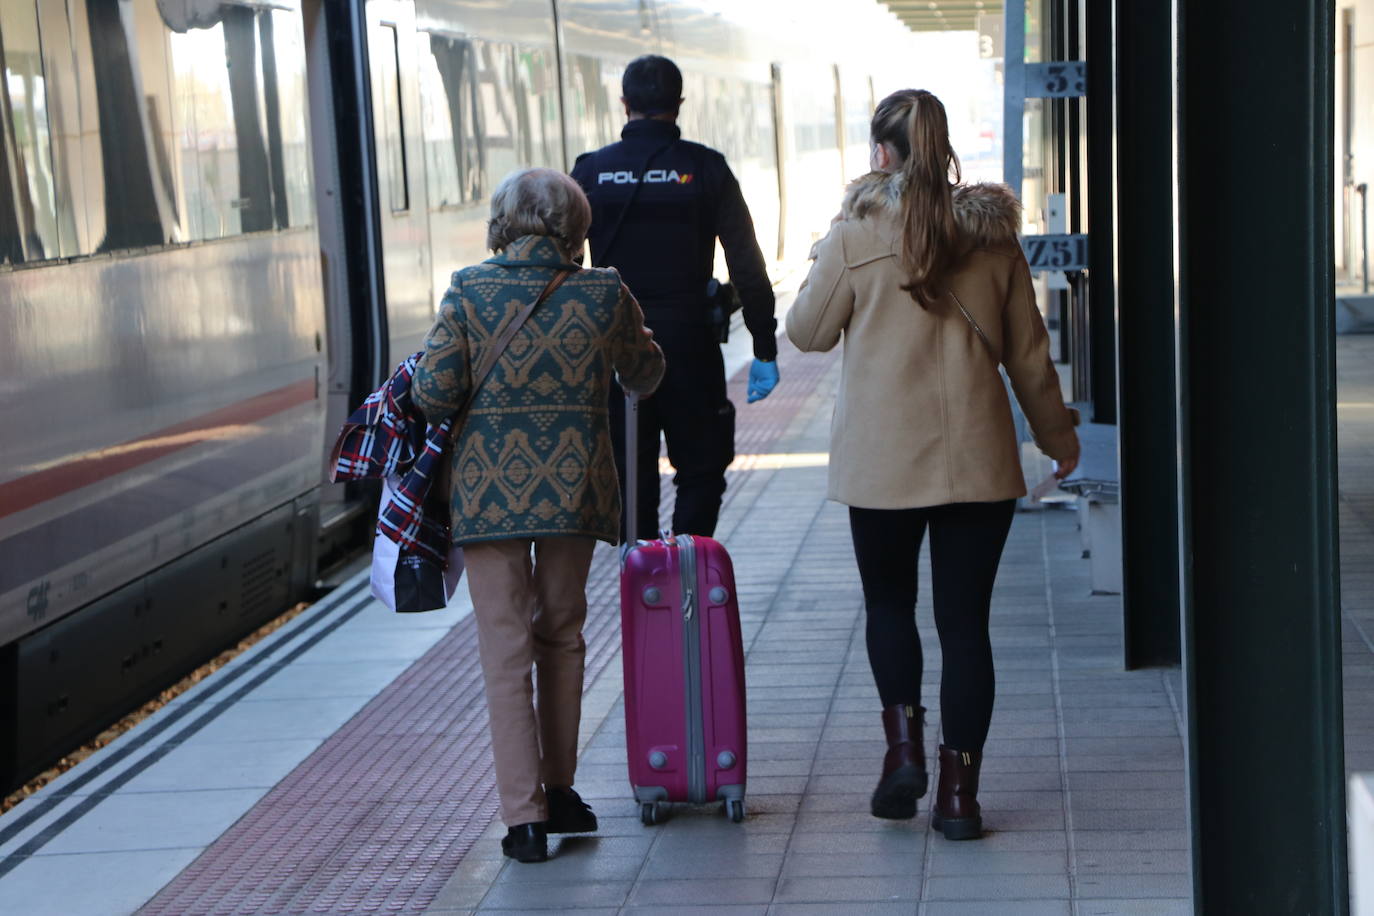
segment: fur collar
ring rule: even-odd
[[[1006,185],[989,183],[956,186],[953,190],[953,202],[956,219],[965,236],[976,245],[988,245],[1016,239],[1020,225],[1020,204]],[[899,212],[902,188],[905,181],[900,173],[885,173],[874,171],[856,179],[847,188],[841,210],[844,219],[861,219],[878,211]]]

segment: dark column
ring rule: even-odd
[[[1111,4],[1107,2],[1085,3],[1087,82],[1086,108],[1087,134],[1087,189],[1088,229],[1090,236],[1088,284],[1089,388],[1091,394],[1093,422],[1107,424],[1117,423],[1117,309],[1113,273],[1113,230],[1112,138],[1114,60]],[[1075,200],[1075,216],[1079,211],[1079,204]]]
[[[1172,99],[1162,88],[1172,83],[1171,11],[1164,5],[1116,0],[1116,194],[1117,218],[1115,294],[1118,302],[1120,387],[1119,451],[1122,497],[1124,647],[1126,668],[1176,664],[1181,662],[1179,602],[1177,435],[1174,335]]]
[[[249,233],[273,228],[272,188],[266,142],[261,126],[261,111],[258,100],[258,81],[256,11],[246,7],[225,6],[222,20],[237,148],[241,230]]]
[[[273,11],[264,9],[259,16],[259,43],[262,49],[263,95],[274,220],[276,229],[289,226],[290,219],[288,195],[285,175],[279,92],[279,82],[275,58],[275,47]]]
[[[1073,100],[1057,99],[1044,99],[1043,104],[1052,142],[1046,145],[1045,172],[1045,186],[1048,193],[1063,193],[1068,216],[1072,216],[1074,225],[1065,225],[1068,232],[1078,231],[1077,220],[1079,187],[1074,187],[1069,193],[1067,161],[1072,153],[1070,146],[1072,140],[1067,127],[1066,106]],[[1083,367],[1076,365],[1073,341],[1085,331],[1075,320],[1078,291],[1071,275],[1069,286],[1074,286],[1073,293],[1068,289],[1047,289],[1050,313],[1056,316],[1059,339],[1058,362],[1071,365],[1071,379],[1076,383]],[[1049,27],[1042,43],[1046,50],[1046,60],[1071,60],[1067,50],[1069,31],[1066,14],[1066,0],[1051,0],[1048,12]]]
[[[1328,0],[1175,0],[1178,65],[1179,232],[1178,349],[1181,389],[1183,611],[1189,739],[1190,795],[1196,906],[1203,913],[1347,913],[1348,905],[1343,772],[1337,540],[1332,248],[1333,4]]]
[[[134,70],[135,63],[118,2],[94,2],[85,4],[91,41],[93,73],[96,90],[104,192],[105,237],[97,248],[101,252],[163,244],[167,239],[158,209],[149,156],[140,115],[142,101]]]
[[[8,150],[10,126],[14,123],[10,97],[7,91],[0,94],[0,171],[0,264],[24,262],[23,240],[20,227],[27,222],[20,218],[20,209],[28,204],[27,185],[15,182],[10,170]],[[3,35],[0,33],[0,73],[4,72],[4,52]],[[22,164],[22,157],[14,156],[16,163]],[[15,188],[22,189],[20,194],[14,192]]]

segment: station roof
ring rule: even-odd
[[[980,13],[1001,16],[1003,9],[1003,0],[881,0],[887,7],[913,31],[972,31],[977,29],[977,20]]]

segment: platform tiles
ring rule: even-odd
[[[614,551],[598,550],[590,588],[588,683],[578,788],[597,810],[602,829],[595,836],[553,840],[551,862],[526,866],[501,859],[472,627],[461,602],[442,614],[399,617],[381,611],[354,582],[0,821],[0,909],[24,913],[469,913],[473,912],[964,913],[1182,913],[1191,911],[1177,679],[1171,672],[1121,672],[1118,601],[1090,595],[1073,512],[1020,514],[1014,524],[993,607],[999,693],[981,793],[990,835],[980,842],[950,844],[928,830],[928,798],[913,821],[893,824],[869,817],[866,804],[883,751],[877,700],[864,652],[861,600],[844,509],[824,501],[824,459],[838,360],[783,349],[783,384],[770,400],[747,406],[734,378],[742,441],[719,531],[739,570],[750,689],[750,817],[735,826],[713,806],[679,808],[661,827],[641,826],[625,780],[620,674],[616,640]],[[939,652],[924,604],[929,754],[937,741]]]

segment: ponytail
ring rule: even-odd
[[[886,97],[875,110],[871,133],[874,142],[888,143],[902,159],[903,192],[900,217],[902,226],[899,259],[910,279],[900,287],[925,309],[943,294],[944,276],[963,254],[964,245],[954,213],[952,189],[961,177],[958,159],[950,145],[946,113],[940,100],[925,90],[902,90]]]

